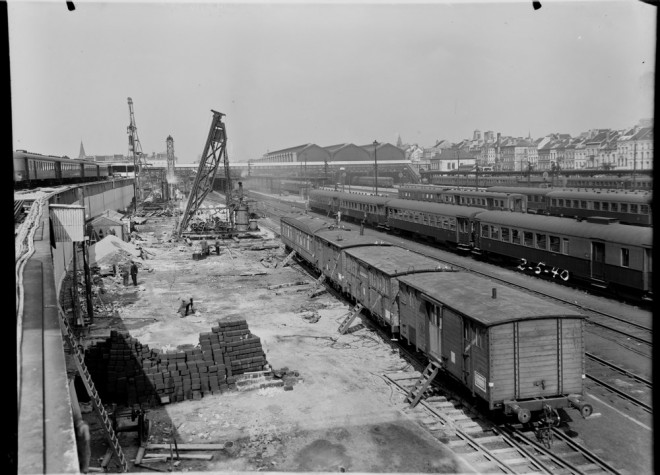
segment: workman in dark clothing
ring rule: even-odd
[[[182,297],[180,306],[177,312],[180,313],[181,317],[182,318],[183,318],[187,315],[186,311],[187,311],[188,302],[184,299]]]
[[[216,253],[219,255],[220,255],[220,243],[217,239],[215,242]]]
[[[137,286],[137,278],[138,270],[137,266],[134,261],[131,261],[130,272],[133,281],[133,285],[136,286]]]
[[[193,300],[193,298],[191,297],[188,304],[186,306],[185,315],[187,316],[189,312],[194,315]]]

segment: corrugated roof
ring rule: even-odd
[[[388,248],[386,252],[376,247],[360,247],[346,251],[347,254],[384,273],[390,276],[396,276],[409,274],[418,272],[447,271],[454,270],[451,266],[442,263],[436,260],[397,246],[393,246]]]
[[[569,236],[590,239],[602,240],[612,243],[648,247],[652,247],[653,241],[653,230],[649,227],[642,227],[620,224],[600,224],[566,218],[519,213],[496,211],[485,211],[478,216],[478,220],[483,223],[529,229],[538,232],[543,232],[555,235]],[[595,210],[593,216],[598,216]]]
[[[399,277],[399,281],[422,292],[436,301],[488,327],[514,321],[549,318],[585,318],[581,314],[548,301],[509,287],[504,286],[500,283],[485,278],[462,272],[430,272]],[[496,289],[497,298],[492,298],[493,287]]]

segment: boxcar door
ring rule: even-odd
[[[591,277],[595,279],[603,280],[604,276],[605,252],[605,247],[604,243],[600,242],[592,242],[591,265]]]
[[[428,351],[430,355],[435,357],[437,361],[441,361],[441,342],[442,320],[442,308],[430,302],[426,302],[427,318],[429,324],[428,339]]]

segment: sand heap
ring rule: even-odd
[[[110,235],[105,237],[89,248],[89,254],[90,266],[95,266],[99,267],[125,263],[125,262],[138,257],[140,253],[133,244],[127,243],[114,235]]]

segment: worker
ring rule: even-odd
[[[220,254],[220,244],[219,240],[216,240],[215,243],[216,252],[219,256]]]
[[[147,252],[141,247],[143,246],[138,245],[137,248],[139,251],[139,257],[144,260],[147,260],[148,258]]]
[[[122,273],[124,287],[129,285],[129,271],[126,266],[123,266],[122,269]]]
[[[131,261],[130,272],[133,281],[133,285],[136,286],[137,286],[137,279],[138,269],[136,263],[133,261]]]
[[[99,240],[102,240],[104,238],[104,234],[102,229],[100,229],[98,234],[99,236]]]
[[[190,310],[190,314],[194,315],[195,313],[193,306],[193,299],[194,298],[190,297],[189,302],[186,306],[185,315],[187,316]]]
[[[186,309],[187,311],[188,303],[185,298],[184,300],[182,297],[180,306],[177,312],[180,313],[181,318],[184,318],[187,314]]]

